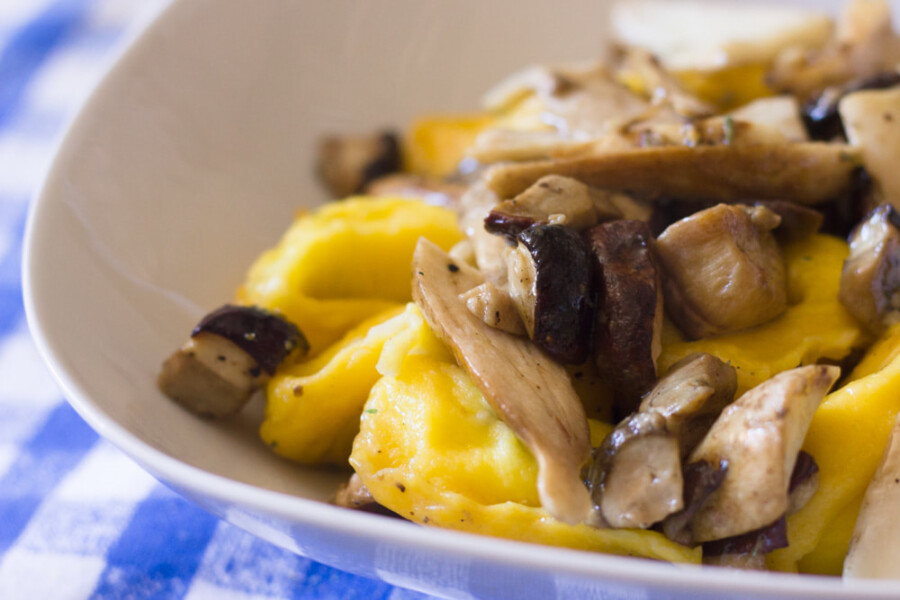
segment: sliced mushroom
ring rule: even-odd
[[[663,317],[663,304],[659,270],[651,248],[652,240],[647,224],[639,221],[618,220],[593,227],[586,234],[593,258],[597,291],[597,309],[594,327],[594,360],[601,375],[616,391],[615,411],[620,416],[628,414],[636,409],[642,395],[647,392],[656,380],[656,365],[661,349],[661,336]]]
[[[490,326],[515,335],[526,335],[527,332],[516,305],[508,293],[489,282],[485,282],[464,293],[460,297],[464,302],[471,313]]]
[[[723,409],[733,401],[737,386],[736,370],[710,354],[699,353],[688,356],[675,363],[641,402],[639,410],[643,412],[655,411],[661,414],[666,420],[667,429],[679,438],[681,455],[686,458],[707,433]]]
[[[840,102],[839,110],[849,143],[860,150],[865,169],[874,181],[876,203],[885,202],[890,203],[900,210],[900,171],[896,168],[900,158],[900,84],[889,89],[860,91],[847,96]]]
[[[364,190],[367,195],[415,198],[421,199],[430,205],[449,207],[456,207],[466,189],[463,185],[442,180],[418,175],[404,173],[383,176],[371,181]]]
[[[900,84],[900,74],[895,71],[887,71],[873,76],[854,80],[842,85],[829,87],[803,104],[802,111],[803,123],[813,139],[828,141],[843,134],[844,129],[839,111],[839,103],[845,96],[864,90],[878,90],[890,88]]]
[[[319,175],[336,199],[362,192],[367,184],[377,178],[400,170],[401,165],[400,144],[397,135],[391,132],[384,132],[375,135],[359,136],[326,136],[320,143],[318,152],[317,169]]]
[[[223,417],[236,413],[268,379],[284,359],[295,350],[305,355],[309,347],[305,338],[295,326],[279,316],[256,307],[226,305],[206,315],[195,328],[186,344],[170,356],[164,363],[157,381],[158,386],[164,394],[198,415],[209,417]]]
[[[892,206],[885,204],[876,208],[854,230],[849,237],[850,253],[843,266],[838,298],[852,315],[874,333],[881,332],[887,323],[896,321],[900,315],[900,239],[900,215]]]
[[[552,357],[564,364],[580,364],[586,360],[589,352],[591,323],[594,315],[592,265],[588,250],[579,234],[570,228],[556,225],[534,225],[519,234],[517,248],[508,255],[508,283],[510,294],[518,310],[529,337]]]
[[[835,366],[811,365],[783,372],[750,390],[724,410],[708,434],[691,455],[689,462],[703,461],[714,464],[727,460],[728,471],[722,484],[700,508],[690,523],[694,541],[704,542],[733,537],[769,525],[784,515],[789,505],[789,485],[799,451],[813,414],[824,396],[839,376],[841,370]]]
[[[778,222],[768,210],[762,209],[752,214],[740,207],[721,204],[697,213],[671,225],[658,238],[656,244],[657,254],[665,272],[666,305],[669,315],[686,334],[693,338],[703,338],[741,330],[767,322],[777,317],[786,309],[787,301],[785,266],[779,247],[769,229]]]
[[[871,578],[894,579],[900,578],[897,566],[900,561],[900,517],[897,507],[900,502],[900,416],[895,423],[881,460],[865,493],[856,522],[848,553],[844,563],[843,574],[845,578]]]
[[[606,194],[598,190],[593,190],[587,186],[571,178],[554,175],[548,175],[514,198],[500,203],[492,209],[485,221],[485,227],[489,232],[515,236],[532,225],[549,223],[559,225],[565,225],[576,230],[580,230],[594,225],[598,222],[621,218],[622,213]]]
[[[682,508],[683,479],[677,438],[666,429],[665,420],[659,413],[636,413],[620,423],[594,452],[594,459],[588,475],[592,488],[592,497],[605,523],[614,528],[647,528]]]
[[[709,565],[724,566],[747,569],[766,570],[765,555],[777,549],[788,547],[787,527],[785,518],[781,517],[771,524],[756,530],[725,539],[708,542],[703,545],[703,563]]]
[[[852,170],[861,163],[857,149],[841,144],[805,143],[780,143],[775,144],[717,145],[692,147],[672,146],[668,147],[613,150],[573,158],[493,166],[485,174],[487,186],[500,198],[514,197],[545,175],[556,174],[571,177],[597,188],[629,192],[650,198],[663,197],[688,200],[699,198],[722,201],[739,201],[746,198],[771,199],[787,199],[804,204],[815,204],[839,197],[850,189]]]
[[[449,256],[428,240],[420,239],[414,254],[413,296],[429,325],[450,347],[460,364],[466,369],[493,409],[533,453],[539,465],[538,492],[543,506],[553,517],[570,524],[585,522],[591,511],[590,497],[580,477],[581,469],[590,454],[588,424],[582,405],[564,368],[529,341],[490,327],[469,312],[458,295],[484,282],[483,274],[467,265],[454,263]],[[448,268],[455,264],[456,270]]]

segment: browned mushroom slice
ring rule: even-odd
[[[533,453],[539,465],[538,491],[542,504],[552,516],[567,523],[582,523],[591,512],[591,500],[579,474],[590,453],[588,425],[584,410],[565,369],[531,342],[490,327],[469,312],[458,295],[484,282],[481,272],[464,264],[454,263],[444,251],[423,238],[418,244],[413,259],[413,296],[429,325],[448,345],[495,411]]]
[[[381,176],[398,171],[401,165],[400,146],[398,138],[395,133],[385,132],[379,134],[363,136],[328,136],[322,139],[319,146],[317,164],[317,172],[335,198],[341,198],[361,192],[369,182]]]
[[[780,217],[780,222],[773,232],[778,241],[788,241],[802,239],[817,233],[823,224],[824,218],[822,213],[812,208],[783,200],[755,202],[755,206],[764,207]]]
[[[517,248],[508,255],[508,283],[511,297],[515,303],[530,338],[551,356],[564,364],[581,364],[588,358],[591,326],[594,315],[592,265],[588,250],[579,234],[568,227],[553,225],[535,225],[519,234]]]
[[[789,505],[789,485],[799,451],[813,414],[824,396],[839,376],[839,367],[812,365],[783,372],[750,390],[724,410],[708,434],[691,455],[689,462],[704,461],[714,464],[727,460],[728,471],[721,487],[714,492],[691,520],[690,526],[696,541],[703,542],[732,537],[770,524],[784,515]]]
[[[571,178],[554,175],[549,175],[542,178],[522,193],[512,199],[503,201],[493,208],[485,220],[485,228],[490,232],[514,236],[535,224],[547,223],[567,226],[579,230],[595,225],[599,221],[605,221],[622,217],[622,213],[608,197],[605,193],[595,190]]]
[[[460,295],[470,312],[490,326],[515,335],[526,335],[527,332],[520,316],[516,305],[508,293],[489,282],[485,282]]]
[[[867,487],[855,526],[843,570],[844,577],[898,579],[897,565],[900,560],[900,517],[896,508],[900,502],[900,431],[900,417],[895,422],[880,462],[871,481]]]
[[[206,315],[195,328],[188,342],[165,361],[158,377],[158,387],[169,397],[188,409],[202,416],[221,417],[236,413],[269,378],[284,359],[295,350],[305,354],[308,350],[306,339],[296,327],[279,316],[255,307],[226,305]]]
[[[594,452],[594,460],[587,476],[591,483],[593,501],[598,507],[605,523],[614,528],[647,528],[682,508],[683,479],[677,438],[666,429],[664,417],[657,413],[636,413],[620,423]]]
[[[768,230],[777,220],[757,218],[740,207],[721,204],[697,213],[671,225],[658,238],[656,244],[657,253],[666,275],[664,279],[667,311],[678,326],[691,338],[708,337],[741,330],[764,323],[780,315],[787,306],[786,278],[782,255],[772,233]]]
[[[892,206],[885,204],[874,209],[850,234],[850,253],[843,266],[838,298],[851,314],[871,331],[877,334],[883,329],[886,323],[897,319],[900,308],[900,251],[900,216]]]
[[[586,232],[594,262],[595,278],[597,282],[597,314],[594,327],[594,359],[601,376],[609,382],[616,391],[616,413],[621,416],[633,412],[637,407],[641,397],[656,381],[656,364],[661,348],[663,305],[659,272],[651,247],[652,239],[647,224],[638,221],[618,220],[593,227]]]
[[[765,555],[777,549],[787,547],[788,543],[786,521],[783,516],[771,524],[756,530],[729,538],[708,542],[703,545],[703,563],[707,565],[725,566],[737,568],[766,570]]]
[[[785,143],[781,144],[725,145],[690,147],[675,146],[610,151],[574,158],[494,166],[486,172],[487,186],[501,198],[514,197],[545,175],[556,174],[571,177],[597,188],[631,192],[647,197],[665,197],[689,200],[700,198],[722,201],[737,201],[747,198],[770,199],[787,199],[804,204],[814,204],[838,198],[850,188],[852,171],[860,162],[857,149],[841,144],[809,143]]]
[[[674,364],[642,401],[639,410],[643,412],[654,411],[660,413],[666,420],[667,428],[679,438],[682,456],[687,457],[706,434],[723,409],[733,400],[737,385],[736,370],[710,354],[699,353],[687,356]]]
[[[464,185],[418,175],[404,173],[402,174],[393,174],[378,178],[368,183],[364,190],[367,195],[401,197],[422,199],[428,204],[455,208],[466,189]]]

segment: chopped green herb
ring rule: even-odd
[[[724,143],[727,145],[732,143],[734,136],[734,123],[733,118],[729,115],[724,118]]]
[[[370,409],[366,409],[365,412],[370,414],[374,414],[378,412],[377,409],[371,408]]]

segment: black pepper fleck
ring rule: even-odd
[[[253,377],[258,377],[261,373],[261,368],[258,366],[250,369],[249,369],[248,373]]]
[[[459,271],[459,267],[455,264],[454,263],[450,263],[446,266],[450,272],[454,272],[454,273]]]
[[[303,394],[304,390],[302,385],[298,385],[293,388],[293,394],[296,396],[300,396]]]
[[[405,485],[399,482],[396,482],[395,485],[400,491],[401,493],[405,493],[406,489]]]
[[[226,359],[227,358],[223,355],[217,355],[217,360],[221,362],[224,362]]]

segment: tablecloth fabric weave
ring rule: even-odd
[[[280,550],[224,523],[166,489],[94,433],[66,403],[38,355],[28,333],[21,300],[21,248],[28,205],[51,158],[51,153],[66,121],[88,93],[128,27],[145,12],[153,12],[161,0],[0,0],[0,599],[179,598],[229,600],[283,598],[410,600],[427,596],[335,570]]]

